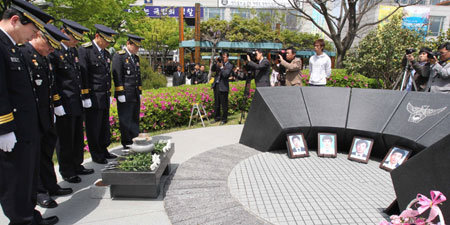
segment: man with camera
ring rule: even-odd
[[[431,48],[424,47],[420,49],[418,57],[419,61],[415,61],[414,57],[412,54],[415,50],[408,49],[406,53],[406,58],[409,63],[408,69],[407,73],[411,75],[406,86],[405,91],[412,91],[414,86],[417,91],[425,91],[427,79],[425,77],[424,73],[429,73],[429,62],[428,64],[429,58],[433,58]],[[416,85],[412,85],[414,81]],[[428,70],[425,70],[426,67]]]
[[[302,86],[301,73],[302,63],[300,59],[295,57],[296,51],[293,47],[289,47],[286,51],[286,59],[283,58],[282,55],[279,55],[280,64],[284,67],[286,68],[286,76],[285,82],[286,86]]]
[[[437,93],[450,93],[450,52],[449,54],[450,46],[450,42],[442,43],[438,48],[439,52],[433,53],[433,59],[430,59],[430,65],[431,63],[430,69],[429,78],[426,91]],[[437,58],[438,54],[440,57],[440,62],[438,62]]]
[[[264,59],[263,54],[261,50],[255,50],[254,53],[255,54],[254,58],[256,62],[254,62],[249,54],[247,54],[247,64],[250,69],[255,70],[255,81],[256,87],[266,87],[270,86],[270,73],[271,73],[270,69],[270,65],[269,61],[265,58]]]
[[[221,120],[221,124],[227,124],[228,108],[228,104],[229,82],[229,78],[233,71],[233,65],[228,60],[229,56],[229,52],[222,52],[220,57],[216,59],[216,63],[213,65],[212,70],[216,72],[215,78],[212,87],[214,91],[215,121],[217,122]],[[220,113],[222,109],[222,114]]]

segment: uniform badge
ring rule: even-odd
[[[75,62],[78,63],[79,61],[78,57],[75,57]]]
[[[99,60],[101,57],[102,56],[98,56]]]
[[[68,55],[66,52],[65,56],[67,57]]]
[[[12,53],[15,53],[15,49],[13,48],[11,49]]]
[[[108,57],[107,59],[107,63],[110,63],[110,59]]]
[[[36,59],[32,59],[32,63],[36,66],[38,66],[39,65]]]
[[[64,56],[62,55],[60,55],[61,60],[64,60]]]
[[[125,63],[129,63],[129,61],[127,57],[125,60]]]
[[[38,79],[36,80],[35,81],[35,82],[37,86],[41,86],[43,80],[42,79]]]
[[[49,63],[48,66],[49,66],[49,70],[52,71],[53,70],[52,66],[53,65]]]
[[[35,58],[38,56],[35,54],[32,56]]]
[[[16,57],[10,57],[12,63],[13,62],[20,62],[20,59]]]
[[[129,75],[130,74],[130,70],[127,70],[127,74]]]

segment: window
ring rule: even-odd
[[[441,2],[439,1],[441,0],[430,0],[430,5],[436,5]]]
[[[429,36],[439,36],[440,33],[443,27],[443,25],[445,18],[444,16],[430,16]]]
[[[218,17],[219,19],[223,19],[224,17],[224,9],[222,8],[205,8],[204,11],[204,16],[205,20],[209,19],[210,18],[214,18]]]
[[[250,18],[250,10],[246,9],[231,9],[231,14],[234,15],[239,15],[243,18]]]

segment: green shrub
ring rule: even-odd
[[[140,63],[141,74],[142,82],[142,86],[143,90],[150,89],[155,89],[163,87],[166,87],[167,83],[166,77],[164,75],[157,72],[152,69],[147,59],[143,58],[141,58]]]
[[[368,78],[360,74],[353,73],[349,73],[346,69],[332,69],[331,77],[327,78],[327,82],[326,86],[333,87],[340,87],[363,88],[381,88],[383,84],[381,80],[377,81],[376,79],[372,78]],[[302,75],[303,85],[308,85],[309,81],[309,70],[305,69],[307,70],[302,70]]]

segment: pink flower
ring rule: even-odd
[[[232,91],[238,91],[238,89],[234,87],[233,86]]]
[[[139,116],[141,118],[143,118],[145,114],[141,112]]]
[[[348,76],[344,76],[344,80],[348,80]]]
[[[164,110],[166,110],[166,106],[165,105],[161,105],[161,109]]]
[[[173,105],[172,107],[171,105],[170,110],[173,111],[174,109]]]

